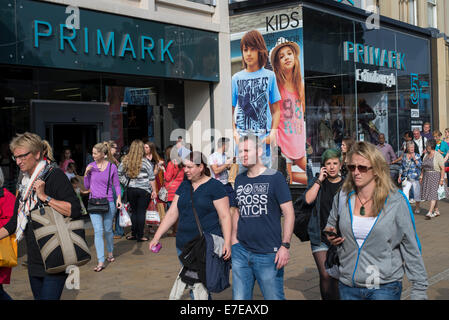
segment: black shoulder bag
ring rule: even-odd
[[[103,198],[89,198],[88,203],[88,207],[87,209],[88,213],[101,213],[101,214],[109,212],[109,201],[107,197]],[[107,196],[109,191],[110,177],[110,173],[112,164],[110,162],[109,164],[108,179],[107,186],[107,190],[106,194]]]
[[[200,234],[195,238],[186,244],[180,256],[179,257],[184,266],[180,274],[181,278],[185,283],[192,284],[199,282],[203,283],[209,292],[220,293],[231,285],[229,280],[231,265],[230,260],[226,261],[214,252],[214,245],[215,241],[224,241],[223,238],[203,231],[200,221],[193,202],[193,189],[191,185],[190,189],[192,209],[194,214],[198,229]]]

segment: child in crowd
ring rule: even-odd
[[[76,178],[77,175],[76,170],[76,164],[73,162],[72,162],[67,165],[66,171],[65,173],[70,181],[71,181],[72,178]]]

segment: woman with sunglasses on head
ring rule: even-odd
[[[338,284],[338,280],[333,278],[326,272],[325,263],[327,252],[331,244],[322,233],[328,219],[334,197],[337,192],[341,187],[343,180],[339,174],[341,167],[341,155],[339,150],[333,149],[327,149],[322,156],[322,167],[318,176],[310,187],[305,193],[305,197],[306,203],[314,207],[309,221],[308,232],[311,243],[312,253],[320,275],[320,292],[323,300],[339,300]]]
[[[106,245],[108,254],[107,261],[111,263],[115,261],[113,254],[114,245],[113,240],[113,219],[117,210],[120,210],[122,206],[121,199],[121,192],[117,166],[108,160],[114,158],[110,152],[110,148],[107,142],[96,143],[92,150],[92,154],[94,161],[87,165],[84,176],[84,185],[87,190],[90,190],[90,198],[100,199],[107,198],[109,209],[107,212],[103,212],[89,211],[90,218],[94,229],[94,242],[97,255],[98,263],[94,270],[96,272],[100,272],[105,269],[104,236],[106,240]],[[116,199],[114,202],[114,193],[112,189],[115,189]]]
[[[411,299],[427,299],[427,276],[421,253],[421,246],[415,230],[413,213],[405,195],[395,187],[390,177],[388,166],[381,152],[372,144],[365,142],[356,142],[348,155],[348,169],[350,173],[346,179],[341,190],[335,198],[325,231],[336,232],[337,236],[327,235],[328,240],[337,247],[339,262],[340,281],[339,286],[341,300],[399,300],[402,292],[402,281],[405,272],[412,285],[411,290]]]

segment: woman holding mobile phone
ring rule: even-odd
[[[402,280],[405,273],[411,284],[411,300],[427,299],[426,289],[428,285],[427,276],[421,252],[421,248],[414,223],[413,213],[403,192],[399,191],[390,177],[389,168],[382,153],[372,144],[367,142],[356,142],[348,155],[348,169],[350,173],[346,179],[332,206],[325,230],[336,232],[337,228],[341,232],[341,236],[327,236],[328,240],[337,247],[339,262],[339,292],[342,300],[400,300],[402,290]],[[373,277],[374,271],[377,276]]]
[[[312,253],[320,275],[320,292],[323,300],[339,300],[338,284],[338,280],[334,279],[326,272],[325,263],[326,257],[330,244],[326,237],[322,235],[322,231],[326,225],[334,197],[337,192],[341,187],[343,180],[339,174],[341,167],[341,154],[339,150],[333,149],[327,149],[322,156],[322,167],[319,174],[309,188],[305,193],[305,199],[308,204],[314,206],[309,222],[308,229],[308,233],[310,238]]]

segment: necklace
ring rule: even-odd
[[[357,193],[357,198],[358,198],[362,206],[361,206],[360,210],[360,214],[361,216],[365,216],[365,209],[364,205],[371,200],[373,199],[371,198],[369,199],[363,203],[360,198],[358,194]]]

